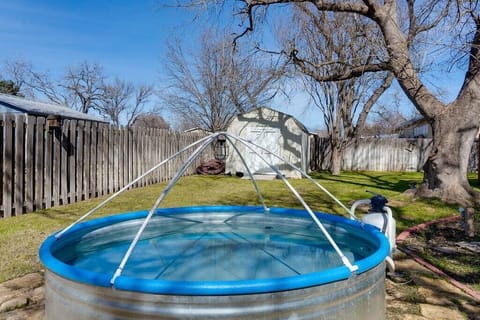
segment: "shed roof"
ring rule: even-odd
[[[305,125],[302,124],[299,120],[292,116],[283,112],[267,107],[260,107],[253,109],[246,112],[237,116],[236,118],[247,115],[248,114],[258,114],[258,115],[262,114],[262,110],[267,110],[278,114],[283,116],[287,119],[289,118],[293,120],[301,130],[308,134],[310,134],[309,130],[307,129]]]
[[[69,119],[84,120],[99,122],[108,122],[97,117],[87,114],[82,113],[64,106],[57,104],[40,102],[31,100],[16,96],[4,94],[0,94],[0,113],[24,113],[37,116],[43,116],[54,115]]]

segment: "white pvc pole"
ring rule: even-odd
[[[135,179],[130,182],[118,191],[110,196],[85,214],[70,225],[55,235],[55,238],[58,239],[65,233],[78,223],[82,221],[119,195],[125,191],[137,182],[151,173],[166,163],[177,157],[179,155],[190,148],[211,138],[211,136],[207,136],[183,148],[171,156],[156,165]]]
[[[269,210],[265,203],[263,196],[262,196],[256,180],[253,175],[244,158],[241,154],[236,145],[231,141],[230,137],[226,134],[225,136],[236,152],[237,154],[240,158],[243,164],[246,169],[249,176],[253,184],[259,198],[263,206],[265,211],[268,212]]]
[[[308,205],[296,190],[281,173],[277,168],[270,163],[250,145],[256,145],[243,139],[237,139],[253,152],[275,172],[282,180],[299,201],[309,214],[316,224],[320,229],[339,256],[345,266],[349,268],[350,272],[358,271],[358,266],[352,264],[349,260],[343,253],[324,226],[318,219],[314,213]],[[231,135],[232,138],[236,139],[236,136]],[[262,148],[268,152],[270,152],[266,149]]]
[[[158,207],[163,200],[177,181],[183,174],[188,167],[198,156],[213,140],[218,134],[210,135],[209,139],[196,149],[185,162],[157,199],[155,203],[149,212],[135,236],[123,258],[119,266],[115,272],[110,282],[113,287],[115,281],[121,274],[126,264],[139,240],[144,230]]]
[[[245,144],[246,143],[250,144],[260,149],[269,153],[278,159],[284,162],[292,168],[300,173],[304,177],[306,178],[319,188],[325,193],[348,213],[352,219],[358,220],[356,216],[352,212],[349,208],[348,208],[339,200],[331,193],[324,187],[312,178],[304,171],[291,163],[285,159],[271,152],[267,149],[250,141],[240,137],[229,134],[229,135],[237,140],[241,141]]]

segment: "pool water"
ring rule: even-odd
[[[340,258],[318,227],[309,216],[273,214],[256,211],[252,212],[187,212],[183,211],[163,213],[153,216],[123,270],[123,276],[141,279],[153,279],[173,281],[235,281],[290,277],[343,266]],[[57,259],[77,268],[100,274],[114,274],[144,218],[138,218],[109,224],[94,229],[84,228],[73,236],[58,239],[58,250],[54,250],[53,254]],[[349,225],[328,220],[323,222],[337,244],[352,264],[371,255],[378,248],[378,244]]]

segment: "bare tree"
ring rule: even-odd
[[[34,69],[33,65],[29,62],[21,60],[5,60],[3,63],[3,72],[14,82],[15,86],[19,88],[19,93],[26,97],[33,98],[39,95],[55,103],[67,106],[69,105],[69,101],[68,96],[64,94],[59,82],[53,80],[48,72],[40,72]]]
[[[75,67],[71,67],[68,69],[63,82],[58,85],[66,90],[63,96],[68,97],[68,105],[73,108],[83,113],[88,113],[90,108],[95,108],[105,95],[105,77],[103,73],[103,68],[98,64],[92,64],[85,61]]]
[[[38,95],[47,98],[49,101],[72,108],[87,114],[90,108],[95,107],[104,93],[104,82],[105,78],[101,65],[85,62],[81,62],[78,66],[69,68],[64,76],[60,79],[56,80],[47,72],[40,72],[34,69],[31,63],[19,60],[7,60],[4,64],[4,68],[24,95],[31,97]]]
[[[101,114],[109,118],[111,122],[115,125],[120,125],[120,115],[125,112],[129,108],[128,104],[134,89],[133,85],[117,78],[116,78],[112,84],[104,84],[102,90],[102,94],[99,98],[99,100],[94,108]]]
[[[44,73],[35,71],[32,69],[29,75],[30,76],[29,81],[27,85],[31,90],[35,96],[40,95],[46,97],[50,101],[54,103],[67,106],[73,109],[72,99],[72,95],[68,92],[64,91],[59,83],[51,78],[50,74],[46,72]]]
[[[340,74],[333,72],[322,80],[347,80],[367,73],[388,71],[392,73],[407,96],[421,114],[431,123],[433,130],[433,147],[424,167],[424,178],[419,194],[426,196],[437,196],[445,201],[469,205],[478,197],[469,184],[467,177],[468,158],[474,140],[478,133],[480,125],[480,2],[476,0],[460,0],[456,1],[444,0],[422,1],[404,0],[361,0],[242,0],[241,12],[244,18],[245,27],[239,37],[255,29],[256,16],[263,14],[273,5],[286,9],[286,4],[295,5],[301,3],[309,4],[319,12],[345,13],[364,18],[377,26],[381,33],[383,45],[378,49],[380,60],[367,64],[356,64],[350,65],[338,60],[331,62],[344,65],[348,68]],[[459,36],[454,39],[443,37],[449,40],[445,45],[449,53],[457,52],[458,61],[450,61],[451,65],[459,61],[465,61],[465,77],[461,88],[455,100],[449,103],[442,102],[419,76],[419,67],[411,58],[418,55],[416,50],[427,43],[422,42],[424,35],[448,24],[451,32]],[[184,4],[194,2],[185,0]]]
[[[16,94],[23,96],[31,97],[34,95],[32,91],[27,84],[32,67],[31,68],[31,63],[21,60],[5,60],[3,64],[3,73],[5,77],[12,81],[14,87],[18,89]]]
[[[400,92],[395,92],[387,97],[388,102],[378,103],[374,109],[369,112],[373,115],[363,129],[360,134],[368,136],[376,136],[396,134],[398,131],[400,125],[409,119],[412,119],[418,117],[418,113],[413,113],[405,115],[401,111],[401,97],[399,97]]]
[[[139,115],[134,121],[131,126],[134,127],[145,127],[149,128],[168,129],[170,128],[170,126],[166,120],[161,116],[159,114],[153,113],[146,113]]]
[[[182,46],[169,44],[169,48],[167,69],[169,74],[169,87],[162,95],[163,100],[168,108],[185,122],[190,124],[194,127],[199,127],[211,131],[219,131],[224,130],[232,118],[237,114],[262,105],[271,100],[277,93],[279,87],[274,85],[279,81],[279,72],[275,65],[275,61],[259,61],[254,57],[241,51],[239,47],[234,48],[232,38],[217,39],[210,33],[205,33],[201,39],[199,53],[194,57],[185,56]]]
[[[8,75],[20,94],[32,97],[36,95],[47,99],[52,102],[72,108],[85,113],[95,110],[116,125],[125,124],[129,127],[140,114],[153,112],[147,108],[154,91],[152,86],[143,84],[136,87],[132,83],[116,78],[112,82],[108,81],[100,65],[88,62],[83,62],[76,66],[68,68],[65,74],[58,79],[52,79],[49,73],[36,71],[30,63],[19,61],[5,61],[4,66],[4,73]]]
[[[131,108],[126,109],[127,122],[127,126],[131,126],[141,114],[151,114],[151,112],[146,112],[145,109],[146,104],[151,101],[150,100],[153,95],[154,91],[153,86],[143,84],[136,88],[135,93],[135,99]]]
[[[103,93],[99,96],[99,101],[92,107],[102,115],[106,117],[115,125],[120,125],[122,122],[121,116],[125,118],[123,122],[125,122],[127,126],[131,126],[135,121],[138,116],[145,112],[144,107],[149,102],[149,98],[153,95],[153,87],[146,85],[141,85],[137,88],[131,83],[117,78],[111,83],[105,82],[102,89]]]
[[[368,26],[358,20],[358,18],[343,14],[334,15],[327,12],[320,12],[313,10],[310,6],[298,5],[294,11],[294,23],[298,28],[288,28],[293,34],[287,44],[285,51],[289,52],[291,60],[304,76],[305,87],[316,107],[322,112],[325,126],[330,137],[331,153],[330,171],[334,175],[339,175],[344,151],[349,143],[362,131],[365,126],[367,117],[372,107],[380,97],[389,87],[394,77],[388,72],[380,74],[365,74],[360,77],[337,81],[324,81],[323,78],[334,72],[338,73],[347,72],[346,64],[367,64],[376,59],[372,49],[376,38],[371,36],[377,32],[373,25]],[[343,65],[329,63],[335,59],[343,61]],[[332,34],[331,29],[339,31]]]

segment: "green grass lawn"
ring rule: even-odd
[[[347,172],[335,177],[325,173],[314,173],[312,176],[349,207],[353,200],[371,197],[367,190],[387,196],[397,222],[397,233],[409,226],[440,217],[457,214],[457,206],[446,205],[435,199],[414,199],[403,194],[412,182],[421,183],[422,173]],[[42,241],[53,232],[67,226],[101,201],[102,198],[30,213],[19,217],[0,220],[0,249],[3,256],[0,262],[0,282],[31,272],[40,270],[42,266],[38,258],[38,249]],[[181,179],[166,198],[161,207],[215,204],[222,205],[258,205],[259,201],[251,182],[233,177],[213,176],[194,176]],[[91,218],[101,216],[150,208],[166,184],[160,184],[128,191],[123,194],[96,213]],[[339,214],[347,214],[337,204],[309,181],[305,179],[289,180],[311,207],[315,210]],[[258,182],[260,188],[268,206],[301,207],[298,201],[280,180]],[[476,183],[476,176],[472,176],[472,183]]]

